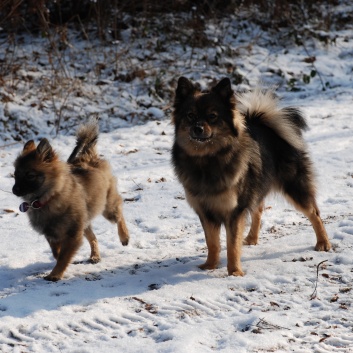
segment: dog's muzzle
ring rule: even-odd
[[[203,124],[196,124],[190,128],[190,137],[195,140],[203,142],[209,140],[212,136],[212,132],[210,128],[206,128]]]

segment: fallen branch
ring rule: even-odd
[[[156,307],[152,304],[150,304],[141,299],[137,297],[132,297],[130,298],[139,302],[144,305],[145,310],[152,314],[157,314],[158,312]]]
[[[256,325],[256,327],[263,329],[281,329],[290,330],[290,329],[285,327],[273,324],[270,323],[263,318],[262,317]]]
[[[312,300],[316,298],[317,294],[318,277],[319,273],[319,269],[320,265],[321,265],[329,260],[325,260],[321,262],[317,265],[317,271],[315,287],[313,292],[310,297],[310,300]]]
[[[283,330],[290,330],[289,328],[280,326],[278,325],[272,324],[267,321],[263,318],[260,318],[256,325],[248,325],[241,331],[244,332],[250,330],[250,328],[254,327],[253,333],[261,333],[261,330],[268,330],[272,329]],[[190,299],[194,300],[196,300],[191,297]]]

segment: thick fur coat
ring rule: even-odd
[[[219,263],[220,243],[220,226],[225,225],[227,238],[227,265],[229,275],[242,276],[243,272],[240,259],[242,243],[252,245],[258,242],[264,198],[272,191],[279,191],[299,210],[307,216],[313,225],[317,240],[315,249],[319,251],[328,251],[331,246],[321,219],[315,198],[315,184],[312,166],[302,134],[307,125],[302,114],[298,109],[290,107],[281,108],[277,99],[272,91],[255,90],[235,97],[228,78],[222,80],[208,92],[200,92],[192,82],[182,76],[178,82],[174,104],[173,121],[175,128],[175,137],[172,153],[172,160],[176,174],[185,190],[187,200],[198,215],[203,227],[208,248],[208,256],[206,262],[199,267],[203,269],[215,269]],[[246,217],[249,212],[251,216],[251,227],[248,235],[243,242],[243,233]]]
[[[90,122],[79,129],[77,135],[77,144],[67,162],[61,161],[49,143],[47,139],[42,139],[37,148],[33,140],[27,142],[14,164],[15,168],[15,184],[12,192],[26,201],[20,206],[27,212],[31,224],[36,231],[45,236],[51,248],[54,257],[57,261],[56,265],[49,275],[44,278],[54,281],[60,280],[72,258],[82,243],[83,235],[89,241],[91,249],[90,261],[96,264],[100,259],[98,242],[91,228],[91,219],[101,214],[110,221],[117,224],[119,236],[123,245],[128,245],[129,235],[122,212],[122,200],[117,191],[117,184],[116,179],[112,174],[110,164],[105,160],[100,158],[96,151],[96,144],[98,137],[98,127],[96,122]]]

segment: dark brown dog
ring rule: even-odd
[[[66,163],[61,161],[56,153],[52,148],[47,139],[42,139],[37,148],[32,140],[27,142],[14,164],[15,168],[15,183],[12,193],[23,198],[25,202],[20,207],[20,211],[27,212],[31,224],[35,230],[44,235],[49,243],[54,257],[57,261],[56,265],[49,275],[44,278],[51,281],[61,280],[65,270],[82,242],[84,235],[89,242],[91,249],[90,262],[95,263],[100,261],[98,242],[91,228],[91,219],[100,214],[110,221],[118,224],[118,232],[122,245],[128,245],[129,236],[122,212],[122,200],[117,191],[116,179],[112,174],[110,164],[98,156],[95,148],[98,137],[98,127],[96,122],[91,122],[80,128],[77,134],[77,145]]]
[[[223,223],[226,229],[227,243],[228,275],[243,276],[240,258],[242,243],[253,245],[258,243],[261,217],[265,196],[272,191],[281,192],[294,206],[308,217],[316,233],[317,243],[315,249],[319,251],[328,251],[331,247],[317,207],[315,196],[315,185],[312,167],[302,135],[302,130],[306,128],[306,123],[300,111],[294,108],[279,108],[274,92],[257,90],[235,97],[229,79],[223,79],[207,93],[202,93],[188,79],[181,77],[178,82],[174,105],[173,122],[175,126],[175,140],[172,152],[172,159],[176,174],[184,187],[187,200],[198,215],[203,227],[208,248],[208,256],[206,262],[199,267],[203,269],[214,269],[218,266],[220,249],[220,228]],[[250,212],[252,222],[249,234],[243,242],[242,238],[247,212]]]

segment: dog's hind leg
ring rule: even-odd
[[[251,213],[251,225],[250,230],[246,238],[244,239],[243,244],[246,245],[257,245],[258,243],[259,234],[261,225],[261,217],[263,212],[264,206],[264,202],[261,202],[257,209],[256,209],[252,212]]]
[[[123,202],[121,197],[116,190],[115,182],[110,188],[108,192],[107,201],[105,209],[103,215],[106,219],[113,223],[117,223],[118,233],[121,242],[124,246],[128,245],[129,241],[129,233],[125,221],[123,214],[123,205],[122,207]]]
[[[329,240],[320,215],[319,209],[317,208],[316,203],[314,203],[308,208],[303,210],[303,212],[309,219],[313,227],[316,234],[317,240],[317,242],[315,248],[316,251],[328,251],[331,249],[331,245]]]
[[[118,230],[119,237],[122,244],[124,246],[128,245],[129,241],[129,234],[125,221],[124,216],[123,218],[122,208],[120,207],[118,214],[117,222]]]
[[[51,240],[48,240],[48,242],[52,251],[52,253],[55,259],[57,260],[60,253],[61,245],[61,243],[60,242],[56,242]]]
[[[55,266],[49,275],[44,278],[49,281],[57,281],[61,279],[65,271],[71,260],[79,248],[82,242],[82,235],[80,236],[69,236],[64,240],[62,241],[61,245],[61,249]]]
[[[285,195],[290,202],[300,211],[308,218],[312,225],[316,235],[317,242],[315,248],[316,251],[327,251],[331,249],[331,245],[329,240],[324,226],[322,221],[320,217],[320,213],[316,203],[315,196],[315,190],[313,184],[310,179],[309,175],[304,172],[301,176],[290,182],[287,182],[284,187],[284,191]],[[303,167],[302,170],[306,170]]]
[[[242,211],[235,212],[229,220],[225,224],[226,228],[227,244],[227,267],[229,275],[238,276],[243,276],[244,272],[242,271],[241,262],[241,250],[243,238],[243,234],[246,217],[246,210],[240,210]]]
[[[316,235],[317,241],[315,248],[316,251],[328,251],[331,249],[331,245],[321,218],[319,210],[314,199],[307,205],[301,205],[294,201],[293,203],[296,208],[300,211],[308,218],[312,225]]]
[[[221,224],[210,220],[204,216],[200,216],[200,220],[204,230],[205,238],[208,250],[208,254],[206,262],[203,264],[199,265],[199,269],[206,270],[214,269],[218,266],[219,260],[219,256],[221,247],[220,246],[220,230]]]
[[[101,259],[98,245],[98,241],[90,225],[85,229],[84,234],[90,245],[91,250],[90,261],[92,263],[98,263],[100,260]]]

